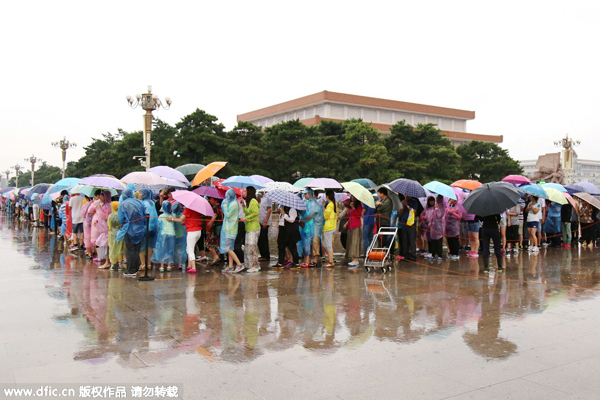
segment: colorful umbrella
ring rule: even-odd
[[[290,192],[297,192],[301,189],[287,182],[271,182],[266,184],[265,189],[267,191],[280,190],[284,190]]]
[[[298,180],[292,185],[295,186],[299,188],[304,188],[308,182],[309,183],[311,180],[315,179],[310,177],[306,177]]]
[[[185,164],[177,167],[174,169],[182,173],[183,175],[188,176],[194,175],[196,174],[206,166],[201,164],[189,163],[191,164]]]
[[[273,180],[267,177],[260,175],[251,175],[250,177],[255,179],[265,185],[268,183],[270,183],[274,182]]]
[[[588,203],[594,207],[598,209],[600,209],[600,200],[599,200],[590,194],[588,193],[582,192],[578,192],[580,193],[576,193],[573,195],[584,201]]]
[[[548,195],[542,186],[530,184],[526,184],[526,185],[519,186],[519,188],[518,189],[525,193],[541,198],[548,199]]]
[[[224,180],[225,179],[220,179],[215,181],[214,182],[214,186],[219,189],[226,191],[229,189],[230,189],[230,187],[229,187],[222,185],[222,183]],[[231,188],[232,189],[234,190],[235,194],[239,197],[240,197],[244,194],[244,190],[239,188]]]
[[[472,191],[463,204],[464,209],[469,213],[481,216],[486,216],[500,214],[513,207],[517,204],[521,196],[516,187],[509,183],[503,182],[487,183]]]
[[[305,187],[313,188],[332,189],[336,189],[340,190],[344,188],[342,186],[337,180],[330,178],[318,178],[310,180],[307,184],[306,182]]]
[[[400,178],[395,180],[389,184],[390,189],[395,192],[406,196],[417,197],[417,198],[426,196],[425,190],[419,182],[412,180],[404,178]]]
[[[359,183],[355,182],[345,182],[341,184],[345,190],[351,194],[357,199],[368,206],[374,209],[375,207],[375,202],[373,196],[373,194]]]
[[[148,168],[148,172],[152,172],[165,179],[169,179],[187,184],[189,184],[189,181],[182,172],[167,166],[156,166],[149,169]],[[184,184],[183,187],[187,187]]]
[[[521,175],[509,175],[502,179],[503,183],[504,182],[512,183],[518,185],[526,184],[530,184],[533,182],[527,178]]]
[[[457,200],[457,198],[453,188],[445,184],[438,181],[432,181],[422,186],[432,192],[443,196],[444,197],[452,199]]]
[[[207,200],[193,192],[181,190],[178,190],[171,193],[173,197],[176,201],[178,201],[186,207],[197,212],[206,216],[212,217],[214,216],[214,212],[211,205]]]
[[[474,190],[482,185],[479,181],[462,179],[457,181],[456,181],[449,186],[453,187],[457,187],[469,190]]]
[[[548,200],[555,202],[562,205],[567,204],[568,204],[568,201],[563,192],[561,192],[556,189],[549,187],[545,187],[544,190],[548,196]]]
[[[264,188],[266,186],[254,178],[247,176],[231,176],[221,183],[222,185],[228,187],[244,189],[250,186],[254,187],[256,189]]]
[[[545,189],[548,188],[552,188],[564,193],[568,191],[563,185],[556,183],[544,183],[540,185],[540,186]]]
[[[98,187],[83,185],[76,185],[71,189],[70,193],[73,194],[81,194],[91,198],[95,196],[94,195],[95,191],[99,189],[102,190],[108,190],[105,188]],[[111,193],[111,197],[114,196],[118,195],[118,192],[114,189],[108,189]]]
[[[359,178],[357,179],[353,179],[352,182],[355,182],[360,184],[367,189],[373,189],[377,188],[377,185],[371,180],[367,178]]]
[[[207,186],[201,186],[191,191],[199,195],[211,197],[219,199],[225,199],[226,197],[226,193],[224,190],[216,188],[217,187]]]
[[[306,210],[307,208],[306,204],[295,194],[282,190],[273,190],[267,194],[268,198],[273,202],[277,203],[277,204],[289,207],[299,210]]]
[[[100,188],[109,188],[121,190],[125,189],[126,185],[115,177],[111,175],[97,174],[82,179],[78,184],[82,185],[92,186]]]
[[[227,164],[227,162],[213,162],[202,169],[198,171],[191,183],[192,186],[198,186],[208,179],[213,176]]]
[[[60,186],[64,186],[68,187],[77,185],[81,180],[81,178],[71,177],[66,177],[68,178],[64,178],[54,183],[54,185]]]
[[[42,194],[46,192],[51,185],[47,183],[40,183],[30,188],[25,196],[25,200],[31,200],[33,195],[36,194]]]

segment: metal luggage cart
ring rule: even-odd
[[[391,271],[392,267],[390,257],[391,250],[395,242],[395,238],[398,229],[394,227],[381,227],[378,232],[374,236],[370,246],[365,254],[365,260],[364,265],[367,272],[375,271],[379,267],[382,273],[386,273],[387,271]],[[384,238],[388,238],[388,243],[387,247],[380,247],[382,244]]]

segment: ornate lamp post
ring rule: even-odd
[[[34,179],[35,165],[37,161],[42,162],[42,160],[38,158],[36,158],[33,154],[30,158],[26,158],[23,160],[30,162],[31,164],[31,186],[34,186]]]
[[[19,187],[18,182],[19,177],[19,173],[22,168],[22,167],[17,164],[13,167],[11,167],[15,170],[16,178],[16,182],[15,186],[18,187]]]
[[[565,184],[569,184],[574,183],[574,177],[575,173],[574,168],[574,152],[573,147],[580,145],[580,141],[569,138],[568,134],[566,134],[565,138],[554,142],[555,146],[562,147],[563,149],[561,152],[561,166],[564,172],[564,180]]]
[[[69,148],[77,147],[76,143],[72,143],[66,140],[66,137],[63,137],[63,139],[59,141],[55,142],[52,142],[52,146],[55,147],[60,148],[62,151],[62,160],[63,164],[62,171],[62,176],[63,180],[65,178],[66,164],[66,153]]]
[[[133,108],[136,108],[139,104],[146,112],[144,115],[144,134],[143,132],[145,155],[145,160],[143,164],[147,171],[151,166],[151,147],[152,143],[151,138],[152,123],[153,117],[152,112],[162,106],[164,109],[168,110],[171,104],[171,100],[169,97],[165,97],[165,103],[162,102],[156,95],[151,93],[151,87],[149,84],[148,88],[148,92],[141,95],[137,93],[135,101],[131,96],[126,96],[128,104]]]
[[[8,169],[5,171],[4,172],[6,175],[7,183],[8,183],[10,176],[10,171],[11,173],[10,169]]]

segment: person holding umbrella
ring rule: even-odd
[[[244,220],[246,233],[245,238],[244,258],[246,266],[251,267],[246,271],[250,273],[260,272],[260,268],[258,260],[258,241],[260,233],[259,212],[260,206],[256,197],[256,189],[252,186],[248,186],[246,189],[246,198],[242,200],[243,209],[245,216]]]
[[[489,271],[489,263],[490,251],[489,247],[491,238],[494,244],[494,250],[497,261],[497,271],[500,272],[504,271],[502,252],[502,244],[500,228],[501,217],[500,214],[495,214],[488,216],[476,216],[476,220],[482,222],[481,235],[481,244],[482,256],[484,268],[483,272],[488,275]]]
[[[525,210],[527,213],[527,231],[528,229],[530,243],[529,244],[529,251],[535,253],[539,252],[537,231],[539,227],[540,222],[542,218],[542,207],[539,202],[538,197],[534,196],[531,196],[531,202],[527,206]]]
[[[234,190],[230,188],[227,190],[225,199],[221,205],[223,212],[223,222],[221,231],[220,248],[220,254],[228,254],[228,261],[229,265],[223,271],[237,273],[244,271],[244,265],[240,263],[239,259],[234,251],[236,238],[238,234],[239,206]],[[236,265],[235,270],[233,266],[234,261]]]
[[[353,196],[351,196],[350,201],[349,218],[345,225],[348,231],[347,246],[347,251],[348,257],[353,260],[347,264],[351,268],[358,267],[359,263],[358,258],[361,254],[362,236],[362,203]]]
[[[326,192],[326,204],[324,212],[324,217],[325,223],[323,227],[323,247],[327,254],[328,262],[323,266],[327,268],[334,267],[335,263],[333,255],[333,237],[337,223],[337,208],[335,198],[335,193],[329,188]]]

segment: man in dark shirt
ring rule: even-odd
[[[484,272],[485,274],[489,273],[490,239],[492,239],[494,243],[494,249],[497,262],[497,271],[500,272],[504,271],[501,241],[501,236],[499,228],[499,225],[501,218],[499,214],[488,216],[476,216],[476,220],[482,221],[481,236],[480,240],[484,267]]]

